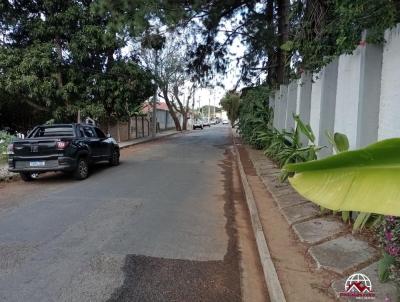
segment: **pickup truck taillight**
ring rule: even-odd
[[[9,144],[7,148],[7,154],[14,154],[14,145],[13,144]]]
[[[69,142],[67,141],[57,141],[56,146],[57,149],[60,150],[64,150],[69,144]]]

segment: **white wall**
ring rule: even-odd
[[[308,124],[310,123],[311,96],[312,82],[312,75],[308,72],[303,72],[301,78],[297,81],[297,85],[296,108],[296,113],[300,118],[303,123]],[[308,138],[302,134],[301,138],[301,142],[304,146],[308,144]]]
[[[275,107],[275,95],[273,94],[271,95],[270,95],[268,100],[269,104],[269,106],[273,111]]]
[[[277,119],[277,129],[280,130],[284,130],[286,125],[286,120],[287,100],[287,96],[288,86],[286,85],[280,85],[279,94],[278,92],[279,104],[279,111]]]
[[[337,58],[330,63],[324,67],[323,76],[323,84],[321,90],[321,95],[322,97],[321,102],[320,125],[319,133],[319,137],[318,141],[321,146],[325,146],[327,147],[320,150],[319,155],[321,158],[332,154],[332,147],[327,137],[326,133],[328,132],[333,133],[334,129],[335,112],[336,102],[337,80],[338,62]]]
[[[361,67],[360,96],[360,102],[358,118],[358,130],[356,147],[358,148],[366,146],[377,141],[378,137],[379,111],[380,102],[381,84],[382,59],[383,53],[383,45],[378,45],[366,44],[363,48],[362,57],[363,55],[363,63]]]
[[[383,52],[381,83],[380,104],[378,136],[379,140],[387,138],[396,137],[400,137],[400,24],[398,26],[385,32],[385,39],[387,43],[384,45]]]
[[[360,98],[361,65],[362,61],[361,51],[360,47],[354,51],[352,55],[343,55],[339,56],[338,74],[336,100],[335,117],[334,128],[334,132],[338,132],[346,134],[349,140],[350,145],[350,149],[356,149],[358,116]]]
[[[314,133],[316,140],[315,144],[319,145],[319,125],[321,109],[322,91],[322,82],[323,70],[318,73],[313,75],[312,78],[313,83],[312,83],[310,111],[310,125]]]
[[[311,126],[316,138],[316,144],[320,146],[326,146],[318,153],[321,158],[332,154],[332,147],[327,139],[326,132],[334,132],[335,108],[336,99],[337,77],[338,60],[335,59],[327,65],[317,74],[313,75],[314,82],[312,85],[310,119],[310,126]]]
[[[285,125],[285,129],[291,131],[295,126],[295,122],[292,114],[296,114],[297,100],[297,87],[298,89],[297,81],[292,81],[288,86],[287,99],[286,118]]]
[[[366,32],[363,35],[363,41],[351,55],[341,55],[339,59],[335,117],[335,132],[340,132],[346,134],[349,140],[350,145],[350,149],[356,149],[367,145],[377,140],[377,136],[379,113],[380,83],[381,79],[382,57],[382,47],[365,43]]]

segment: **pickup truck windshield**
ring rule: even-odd
[[[72,126],[45,126],[41,127],[38,127],[30,136],[29,134],[29,138],[52,137],[72,137],[74,136],[74,132]]]

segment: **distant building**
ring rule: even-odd
[[[227,119],[228,119],[227,112],[224,110],[220,111],[222,112],[216,112],[216,117],[222,119],[222,120]]]

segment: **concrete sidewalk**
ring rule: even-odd
[[[352,274],[358,272],[366,274],[371,280],[375,296],[377,301],[398,301],[398,293],[395,284],[391,282],[380,283],[378,279],[378,266],[379,252],[360,236],[354,236],[346,225],[337,217],[324,215],[316,205],[301,197],[287,182],[281,183],[278,179],[280,169],[259,150],[252,149],[248,146],[244,146],[258,176],[273,198],[280,213],[285,219],[299,241],[307,249],[307,253],[314,261],[316,270],[323,270],[334,273],[339,277],[331,284],[331,290],[336,298],[340,300],[340,293],[344,291],[345,280]]]
[[[120,149],[122,149],[135,145],[143,143],[150,141],[159,139],[170,136],[175,134],[187,132],[185,131],[168,130],[157,133],[157,134],[155,138],[150,137],[152,136],[144,137],[140,138],[122,142],[119,143]]]

